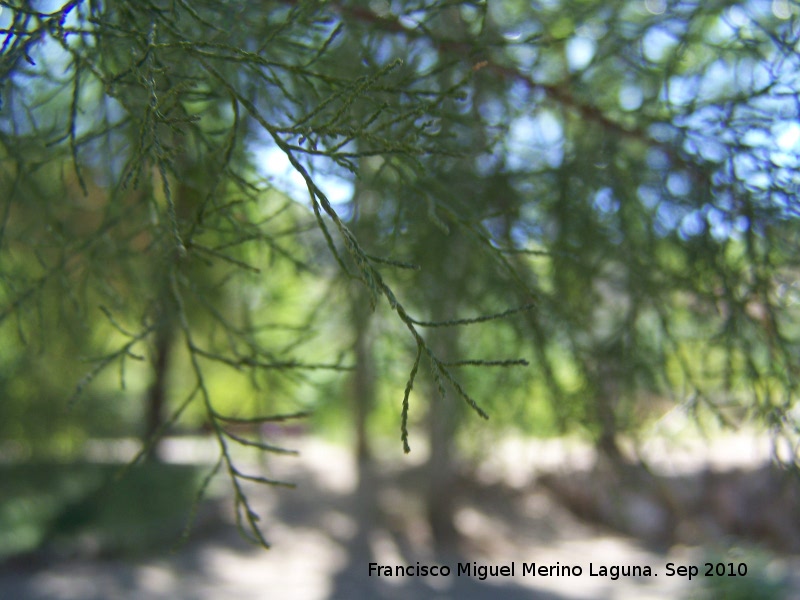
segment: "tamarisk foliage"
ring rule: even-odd
[[[219,410],[207,372],[215,364],[246,375],[257,394],[276,393],[275,376],[301,381],[311,370],[349,370],[346,358],[312,361],[295,356],[292,349],[314,333],[313,309],[307,323],[257,323],[271,308],[258,305],[292,273],[326,278],[327,261],[319,256],[319,240],[344,273],[366,285],[374,309],[384,302],[405,326],[417,349],[403,407],[403,442],[407,451],[407,399],[422,355],[427,358],[436,381],[448,381],[467,404],[483,417],[488,417],[426,341],[420,328],[435,325],[411,318],[383,271],[406,266],[402,260],[371,255],[353,234],[325,192],[319,173],[356,173],[358,160],[382,156],[411,176],[422,168],[421,157],[459,155],[457,144],[435,141],[426,130],[445,102],[463,94],[460,79],[442,89],[437,74],[418,71],[401,58],[367,60],[339,69],[343,46],[363,43],[345,21],[348,9],[322,3],[128,2],[2,2],[2,119],[0,123],[0,179],[2,183],[0,317],[6,353],[17,358],[38,352],[45,364],[58,351],[94,353],[65,405],[70,409],[81,403],[96,381],[117,369],[122,390],[129,384],[130,363],[150,362],[153,382],[147,392],[146,441],[136,460],[156,452],[159,439],[188,411],[201,412],[219,446],[220,458],[212,473],[224,468],[236,493],[237,521],[245,534],[267,547],[243,485],[247,483],[284,484],[237,468],[230,448],[240,446],[287,454],[289,450],[237,433],[234,425],[262,425],[306,415],[251,412],[254,404],[243,399],[238,415]],[[290,198],[274,189],[265,147],[275,150],[303,181],[306,197]],[[186,366],[178,384],[166,379],[175,360]],[[486,365],[521,363],[515,359]]]
[[[768,426],[788,447],[775,455],[788,462],[798,461],[798,12],[795,2],[762,0],[702,3],[690,0],[436,2],[0,1],[0,326],[5,382],[59,356],[90,356],[88,369],[74,366],[49,375],[45,367],[41,386],[56,390],[66,369],[77,381],[70,407],[88,401],[92,390],[117,372],[121,390],[132,384],[128,372],[152,379],[146,395],[145,454],[156,449],[158,438],[188,415],[201,415],[220,445],[218,469],[226,469],[236,496],[242,530],[266,546],[243,485],[280,482],[241,471],[230,452],[236,445],[283,453],[276,445],[238,433],[237,425],[262,425],[307,413],[289,400],[296,385],[354,367],[319,316],[335,313],[325,286],[337,273],[361,283],[373,310],[388,314],[406,335],[409,367],[404,394],[398,398],[402,446],[408,451],[412,393],[422,366],[441,395],[451,391],[475,413],[527,428],[546,413],[562,430],[581,428],[613,457],[622,432],[634,433],[646,419],[678,406],[699,419],[706,413],[728,423],[754,422]],[[506,398],[474,396],[461,367],[521,367],[530,359],[530,369],[502,369],[505,380],[516,385]],[[211,374],[226,370],[248,382],[235,412],[221,408]],[[459,339],[453,333],[503,326],[503,335],[480,346],[493,353],[451,356]],[[287,167],[303,191],[281,189],[277,175]],[[31,386],[3,383],[7,397],[31,398]],[[355,190],[350,204],[330,193],[342,181]]]

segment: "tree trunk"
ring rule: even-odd
[[[452,449],[456,426],[457,407],[453,405],[452,398],[448,397],[441,401],[435,401],[429,419],[429,433],[430,455],[427,467],[428,471],[426,497],[427,518],[431,531],[436,551],[441,552],[452,549],[460,538],[454,522],[454,516],[456,505],[454,461]]]
[[[452,388],[446,384],[447,396],[441,399],[435,382],[431,382],[431,405],[428,417],[428,435],[430,451],[427,467],[426,507],[428,520],[436,551],[441,553],[453,549],[459,541],[459,536],[454,520],[457,496],[455,490],[457,476],[454,461],[454,440],[461,412],[460,399]],[[431,340],[435,352],[440,360],[447,362],[451,360],[457,352],[458,333],[456,328],[443,328],[437,330]],[[436,312],[440,319],[447,310],[449,305],[454,308],[456,303],[442,299],[442,304]]]
[[[157,330],[153,360],[153,381],[147,393],[145,408],[143,440],[145,444],[152,444],[151,450],[147,455],[147,459],[156,461],[160,459],[159,453],[161,442],[160,438],[165,420],[165,411],[167,388],[167,377],[172,346],[172,325],[168,323],[163,325]]]
[[[354,350],[356,363],[352,381],[352,389],[355,421],[354,422],[357,460],[360,465],[371,460],[371,453],[368,440],[367,421],[375,403],[375,381],[376,377],[369,334],[370,313],[363,291],[359,289],[353,303],[353,312],[352,316],[355,332]]]

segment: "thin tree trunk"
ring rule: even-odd
[[[356,369],[353,375],[352,386],[355,422],[356,456],[359,465],[371,461],[371,454],[367,426],[367,421],[375,403],[375,381],[376,377],[369,334],[369,324],[370,316],[366,307],[366,302],[357,302],[366,295],[360,292],[353,306],[353,320],[356,333],[354,347],[356,363]]]
[[[461,411],[460,400],[450,386],[446,385],[447,397],[440,397],[436,384],[432,381],[430,394],[432,399],[428,420],[428,435],[430,451],[427,467],[427,487],[425,497],[428,522],[430,527],[436,551],[441,553],[451,550],[456,546],[460,538],[454,522],[457,496],[455,490],[457,478],[454,459],[454,442]],[[444,328],[436,331],[431,341],[438,358],[445,362],[451,361],[456,353],[459,332],[454,328]],[[442,298],[440,306],[436,308],[437,320],[441,320],[446,313],[452,314],[457,303],[447,298]]]
[[[453,406],[452,398],[445,398],[444,402],[440,401],[435,402],[430,415],[428,432],[430,448],[430,455],[427,467],[428,471],[426,497],[427,517],[436,550],[440,552],[450,550],[458,543],[459,537],[454,520],[456,505],[454,462],[452,448],[456,427],[457,406]]]
[[[159,453],[161,442],[159,435],[164,424],[167,387],[167,376],[169,367],[172,344],[172,334],[171,327],[167,324],[158,330],[156,338],[155,351],[153,361],[153,381],[147,393],[145,409],[145,426],[143,434],[144,444],[153,444],[148,456],[148,460],[159,460]]]

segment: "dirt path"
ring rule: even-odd
[[[33,567],[20,565],[0,571],[0,600],[190,599],[194,600],[287,598],[292,600],[446,598],[459,599],[638,600],[693,597],[700,592],[704,577],[669,576],[667,565],[702,568],[706,554],[699,548],[674,548],[665,554],[641,547],[635,540],[580,522],[543,491],[529,484],[535,472],[516,473],[513,466],[528,449],[504,450],[511,462],[484,466],[486,482],[463,494],[466,499],[455,518],[466,542],[456,555],[434,557],[416,493],[415,471],[388,464],[375,476],[381,483],[359,491],[354,464],[343,449],[316,441],[298,441],[302,455],[297,459],[279,459],[270,473],[299,483],[297,491],[255,490],[253,494],[273,548],[269,553],[244,543],[231,525],[218,524],[201,531],[176,553],[130,560],[63,560]],[[450,576],[426,577],[409,576],[385,577],[369,576],[369,562],[393,568],[399,565],[449,566]],[[514,568],[513,576],[458,575],[458,563],[477,569],[490,566]],[[603,566],[638,567],[646,575],[638,577],[595,576]],[[522,573],[532,563],[547,569],[570,567],[572,574],[562,576]],[[800,560],[776,560],[771,567],[775,573],[800,573]],[[560,449],[562,464],[579,465],[584,459],[579,448],[573,453]],[[796,581],[795,597],[800,599],[800,581]],[[542,447],[537,450],[543,458],[549,452]]]

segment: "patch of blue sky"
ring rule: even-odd
[[[509,45],[506,50],[513,62],[518,66],[521,72],[529,72],[533,69],[539,58],[540,54],[538,49],[533,44],[522,44],[518,45]]]
[[[655,227],[656,233],[663,235],[667,235],[675,231],[687,214],[685,209],[676,204],[667,201],[663,201],[658,203],[656,211]]]
[[[597,191],[594,195],[592,203],[594,209],[600,213],[609,215],[614,214],[619,210],[620,204],[619,200],[615,198],[612,188],[606,187]]]
[[[631,82],[622,84],[618,93],[618,100],[621,108],[625,111],[629,112],[638,110],[642,106],[644,99],[644,93],[641,86],[633,82]]]
[[[652,147],[646,151],[645,159],[647,166],[651,169],[662,172],[669,168],[671,162],[669,154],[662,148],[658,147]]]
[[[702,79],[699,74],[694,74],[689,76],[672,76],[667,80],[662,88],[659,96],[659,100],[668,104],[674,108],[678,108],[690,105],[697,99],[697,91]]]
[[[684,150],[711,163],[731,165],[715,181],[723,187],[734,185],[750,194],[767,209],[771,207],[780,211],[784,217],[797,217],[797,202],[792,193],[800,184],[797,170],[800,166],[800,107],[795,99],[800,65],[794,60],[779,60],[779,66],[765,62],[741,61],[733,68],[727,68],[724,62],[719,61],[701,77],[696,76],[687,82],[676,76],[671,80],[669,99],[676,105],[688,107],[696,101],[711,102],[723,88],[727,94],[744,94],[757,91],[753,96],[735,107],[708,104],[674,120],[685,135]],[[739,235],[748,225],[732,213],[707,205],[696,212],[704,216],[714,237]],[[680,230],[681,236],[689,236],[698,229],[692,221]]]
[[[677,171],[669,174],[666,183],[666,187],[670,194],[676,197],[685,197],[689,195],[692,190],[690,176],[684,171]]]
[[[670,56],[672,52],[679,42],[679,37],[662,24],[651,27],[645,34],[642,41],[642,49],[645,58],[652,63],[660,63]]]
[[[653,209],[658,206],[661,199],[661,195],[658,189],[649,185],[642,185],[637,188],[636,194],[639,200],[647,209]]]
[[[69,112],[65,109],[72,101],[74,73],[73,57],[60,43],[49,36],[43,36],[39,42],[28,47],[28,53],[11,76],[15,98],[7,109],[0,113],[0,128],[14,131],[16,135],[40,134],[44,132],[52,132],[54,136],[67,131]],[[79,105],[98,92],[100,83],[90,76],[83,78]],[[90,129],[94,123],[91,119],[80,118],[80,109],[75,125],[75,134],[79,137]],[[60,9],[60,4],[53,2],[44,2],[37,8],[46,12]],[[0,28],[12,26],[10,10],[0,15]],[[73,11],[65,22],[67,26],[77,24],[77,19]],[[36,107],[35,111],[25,109],[25,107]],[[4,94],[3,103],[10,99]]]
[[[581,71],[588,67],[595,55],[597,48],[597,44],[595,40],[587,36],[579,35],[571,37],[567,42],[565,50],[568,67],[571,72]]]
[[[771,132],[774,138],[775,144],[779,151],[775,156],[779,156],[781,152],[788,158],[790,157],[796,161],[800,152],[800,122],[796,121],[790,121],[774,124]]]
[[[536,170],[547,167],[556,168],[562,164],[564,155],[564,135],[562,122],[550,110],[542,109],[531,115],[524,115],[511,122],[507,143],[507,165],[513,170]]]
[[[251,149],[255,157],[255,166],[258,173],[267,180],[270,186],[282,192],[298,202],[311,206],[311,197],[305,178],[292,164],[285,152],[272,142],[260,141],[252,144]],[[340,216],[347,219],[350,209],[349,205],[354,193],[354,176],[331,172],[329,159],[320,156],[313,160],[308,157],[297,156],[298,161],[302,164],[314,182],[325,195]]]

